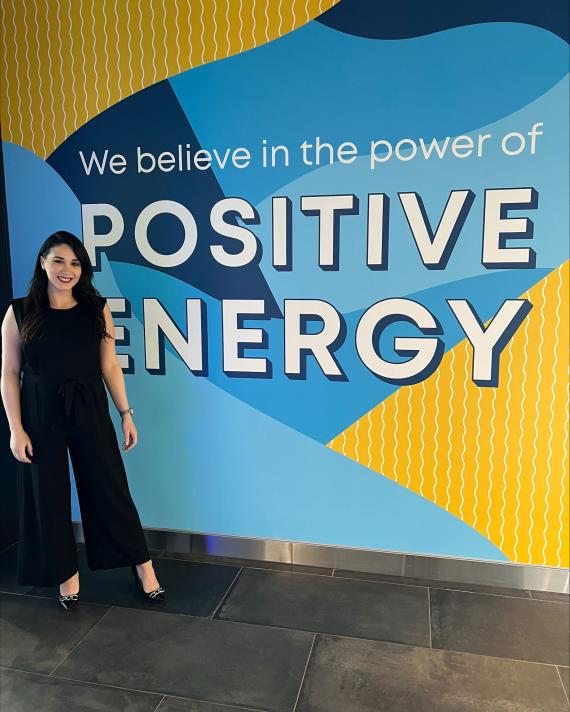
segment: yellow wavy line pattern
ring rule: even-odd
[[[0,93],[2,139],[23,146],[44,159],[73,132],[111,105],[152,84],[191,68],[248,50],[286,34],[310,21],[335,5],[340,0],[227,0],[220,2],[213,0],[4,0],[0,5],[3,62]]]
[[[471,381],[472,347],[466,339],[445,355],[438,370],[422,383],[401,388],[329,442],[327,446],[427,498],[469,524],[496,545],[512,562],[559,567],[569,566],[568,358],[569,336],[569,265],[567,261],[523,295],[534,306],[501,355],[499,388],[480,388]]]

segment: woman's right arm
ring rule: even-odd
[[[22,354],[21,339],[12,306],[9,306],[2,324],[2,364],[0,382],[0,390],[11,432],[10,447],[15,458],[23,462],[30,463],[29,455],[33,455],[32,445],[29,437],[23,428],[21,418],[20,393],[20,374]]]

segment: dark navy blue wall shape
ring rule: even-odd
[[[212,170],[199,170],[163,172],[158,170],[147,174],[138,174],[136,168],[137,145],[156,156],[164,151],[176,152],[177,144],[189,144],[193,154],[201,147],[168,81],[162,81],[131,96],[104,111],[79,129],[51,154],[47,161],[70,186],[81,203],[110,203],[119,209],[124,219],[124,235],[115,245],[105,248],[106,255],[112,261],[143,265],[172,275],[219,299],[265,299],[270,316],[281,316],[274,298],[257,263],[238,268],[228,268],[215,261],[210,251],[210,245],[222,243],[228,252],[237,251],[235,242],[220,236],[211,229],[210,211],[213,204],[225,197]],[[191,211],[197,223],[198,243],[192,256],[178,267],[163,268],[148,264],[140,254],[134,239],[135,222],[142,209],[157,200],[171,200],[181,203]],[[166,254],[174,253],[182,244],[183,226],[175,216],[159,215],[149,225],[148,235],[151,246],[159,252]],[[110,156],[118,152],[127,158],[127,171],[117,176],[107,169],[101,176],[95,166],[86,176],[79,154],[80,150],[88,160],[93,150],[100,158],[107,148]],[[107,225],[100,225],[102,233],[108,229]]]
[[[344,33],[362,37],[381,39],[401,39],[425,35],[451,28],[489,22],[515,22],[541,27],[569,41],[569,15],[570,3],[566,0],[544,0],[540,2],[533,0],[476,0],[472,2],[463,2],[456,0],[440,0],[434,3],[423,0],[401,0],[389,3],[376,0],[344,0],[316,19],[321,23]]]

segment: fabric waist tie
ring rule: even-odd
[[[85,410],[85,405],[89,398],[89,392],[85,382],[78,379],[68,379],[61,383],[58,389],[58,393],[64,400],[65,415],[69,420],[73,409],[76,420],[78,423],[82,422]]]
[[[91,380],[100,380],[100,374],[93,374],[93,376],[85,378],[70,378],[60,382],[56,381],[51,382],[57,387],[57,395],[63,399],[65,416],[69,419],[73,414],[78,424],[82,422],[85,414],[85,407],[90,399],[90,393],[87,383]],[[23,382],[33,384],[39,384],[45,380],[36,374],[23,372]]]

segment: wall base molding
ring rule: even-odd
[[[148,546],[153,549],[177,553],[239,558],[260,561],[268,561],[428,579],[458,583],[473,584],[560,593],[570,593],[569,569],[522,564],[451,558],[303,543],[155,529],[144,529]],[[84,542],[81,522],[73,522],[77,542]]]

